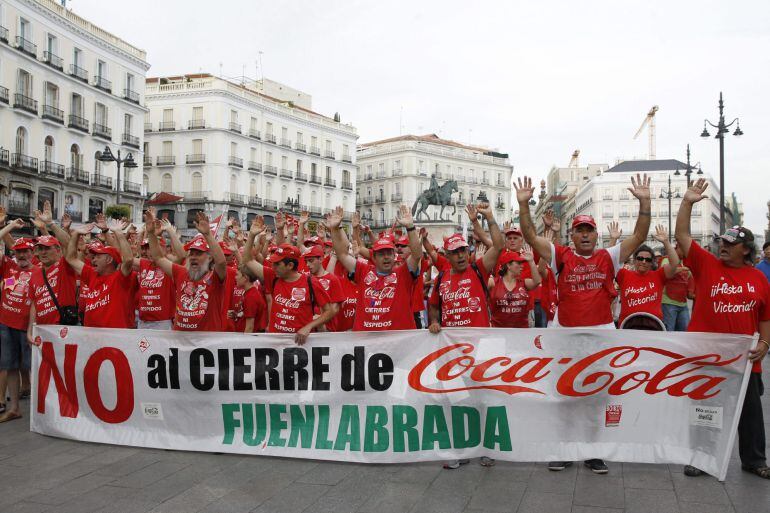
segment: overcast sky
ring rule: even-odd
[[[70,0],[67,7],[148,52],[149,77],[203,71],[226,76],[256,76],[260,50],[264,76],[312,94],[314,109],[329,116],[336,112],[357,127],[362,142],[398,135],[401,123],[403,133],[436,133],[445,138],[496,148],[509,154],[515,175],[528,174],[540,180],[554,164],[566,167],[574,149],[581,149],[581,163],[615,163],[616,159],[647,158],[647,134],[631,140],[650,107],[657,104],[657,157],[685,159],[685,147],[690,142],[694,161],[718,178],[718,141],[699,137],[705,116],[716,122],[718,93],[724,91],[727,118],[740,117],[744,137],[726,139],[726,192],[735,191],[744,205],[747,225],[756,231],[766,229],[767,202],[770,197],[770,2],[764,1],[505,1],[324,1]]]

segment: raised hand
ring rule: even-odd
[[[160,221],[161,227],[161,231],[168,233],[170,235],[176,233],[176,227],[166,218],[161,220]]]
[[[425,227],[421,227],[419,231],[419,237],[421,241],[422,241],[428,238],[429,235],[427,230]]]
[[[327,227],[324,223],[317,223],[316,228],[316,235],[321,238],[325,240]]]
[[[353,214],[351,222],[352,226],[352,229],[358,229],[361,225],[361,216],[359,211],[355,211]]]
[[[39,210],[34,210],[34,217],[30,218],[33,225],[40,231],[46,230],[46,223],[42,219],[42,212]]]
[[[482,202],[484,203],[479,203],[476,207],[476,212],[484,216],[488,220],[493,219],[493,210],[491,204],[487,202]]]
[[[298,220],[300,226],[304,227],[308,222],[310,216],[308,210],[304,210],[300,212],[299,222]]]
[[[70,214],[65,212],[62,216],[61,221],[61,227],[65,230],[69,230],[72,224],[72,219],[70,215]]]
[[[7,217],[7,212],[5,208],[6,207],[0,206],[0,226],[2,226],[5,224]]]
[[[208,216],[202,212],[198,212],[194,221],[195,227],[198,231],[200,233],[205,236],[205,235],[210,234],[210,224]]]
[[[708,182],[703,178],[699,178],[691,184],[683,196],[683,200],[693,204],[698,202],[707,197],[704,193],[708,187]]]
[[[286,224],[286,220],[284,215],[280,210],[275,216],[275,228],[278,232],[278,230],[283,230]]]
[[[619,240],[622,235],[622,229],[620,229],[618,221],[613,221],[608,224],[607,228],[609,236],[612,239]]]
[[[19,229],[23,228],[27,225],[26,224],[24,220],[20,218],[18,218],[8,223],[15,229]]]
[[[405,204],[401,204],[396,218],[396,222],[401,226],[406,228],[410,228],[414,226],[414,221],[412,216],[411,211]]]
[[[109,229],[106,218],[104,214],[100,212],[96,214],[95,219],[95,223],[94,223],[96,227],[103,231],[105,231]]]
[[[338,206],[327,215],[324,223],[324,226],[330,230],[333,230],[340,227],[343,219],[344,211],[342,207]]]
[[[145,229],[146,234],[157,234],[158,232],[156,229],[156,221],[155,214],[153,209],[148,208],[144,213]]]
[[[52,211],[50,202],[46,200],[44,203],[42,212],[38,211],[35,212],[35,217],[38,218],[38,212],[40,212],[39,218],[45,225],[49,224],[53,222]]]
[[[128,225],[127,221],[123,220],[109,219],[107,222],[108,229],[114,233],[124,234]]]
[[[477,221],[478,219],[478,214],[476,206],[475,206],[471,204],[467,204],[465,209],[469,219],[472,223]]]
[[[554,213],[552,209],[547,209],[542,218],[544,226],[548,227],[552,227],[554,220]]]
[[[628,188],[632,195],[641,200],[643,199],[647,199],[649,200],[651,196],[650,189],[651,178],[645,174],[641,177],[637,172],[636,179],[633,176],[631,177],[632,187]]]
[[[96,224],[92,222],[79,226],[81,227],[73,228],[73,232],[77,234],[83,235],[90,234],[96,225]]]
[[[551,228],[555,233],[558,233],[560,229],[561,225],[561,221],[557,218],[554,218]]]
[[[652,236],[657,242],[664,243],[669,241],[668,234],[666,230],[663,225],[656,225],[655,232]]]
[[[517,179],[517,181],[513,184],[516,191],[516,195],[518,203],[528,203],[530,199],[532,199],[535,189],[532,185],[532,179],[526,176],[524,176]]]
[[[534,255],[529,246],[524,247],[526,248],[522,248],[522,250],[520,253],[523,258],[525,258],[526,261],[531,262],[529,261],[534,261]]]

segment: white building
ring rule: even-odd
[[[115,155],[133,153],[141,168],[142,122],[146,109],[142,107],[145,75],[148,68],[145,52],[94,25],[52,0],[0,0],[0,189],[3,193],[0,200],[11,216],[27,218],[48,199],[58,216],[67,211],[76,222],[92,219],[96,213],[115,203],[118,185],[117,166],[113,163],[100,163],[95,157],[107,145]],[[124,169],[120,181],[120,203],[130,206],[133,218],[142,207],[141,169]]]
[[[327,211],[341,204],[349,215],[354,209],[356,128],[312,111],[310,95],[271,81],[236,83],[207,74],[192,74],[180,76],[146,79],[146,102],[149,112],[145,120],[144,167],[143,182],[148,191],[172,193],[182,199],[158,206],[159,213],[174,219],[177,226],[189,229],[194,215],[201,210],[217,215],[223,212],[248,224],[256,213],[265,215],[270,223],[277,209],[294,212],[307,209],[316,220]]]
[[[497,219],[502,221],[510,218],[512,167],[509,163],[507,155],[486,148],[470,146],[439,138],[435,133],[422,136],[406,135],[359,145],[358,154],[358,168],[357,206],[368,223],[376,228],[382,228],[390,225],[395,217],[399,204],[404,203],[411,207],[422,192],[430,187],[431,176],[435,176],[440,185],[451,179],[457,180],[459,191],[452,195],[458,211],[447,224],[461,224],[464,216],[464,205],[477,199],[479,193],[483,191],[495,209]],[[432,220],[439,221],[437,207],[431,207],[428,211]],[[453,211],[445,208],[445,218]]]

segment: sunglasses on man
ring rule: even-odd
[[[653,260],[653,258],[649,257],[636,256],[636,261],[640,262],[644,262],[651,263]]]

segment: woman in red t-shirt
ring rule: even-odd
[[[621,309],[618,322],[621,327],[625,319],[633,313],[643,312],[651,314],[662,320],[662,293],[665,282],[676,274],[679,263],[679,258],[673,246],[670,242],[666,231],[663,226],[658,225],[653,236],[656,241],[662,243],[669,261],[658,269],[654,268],[655,256],[651,248],[646,245],[641,245],[634,251],[633,258],[634,270],[620,269],[616,276],[620,294]]]
[[[491,327],[528,328],[528,305],[531,291],[540,285],[541,277],[531,252],[522,252],[506,251],[500,258],[498,262],[500,269],[499,274],[494,279],[494,285],[490,291],[490,303]],[[531,277],[523,278],[522,272],[525,261],[529,267]]]

